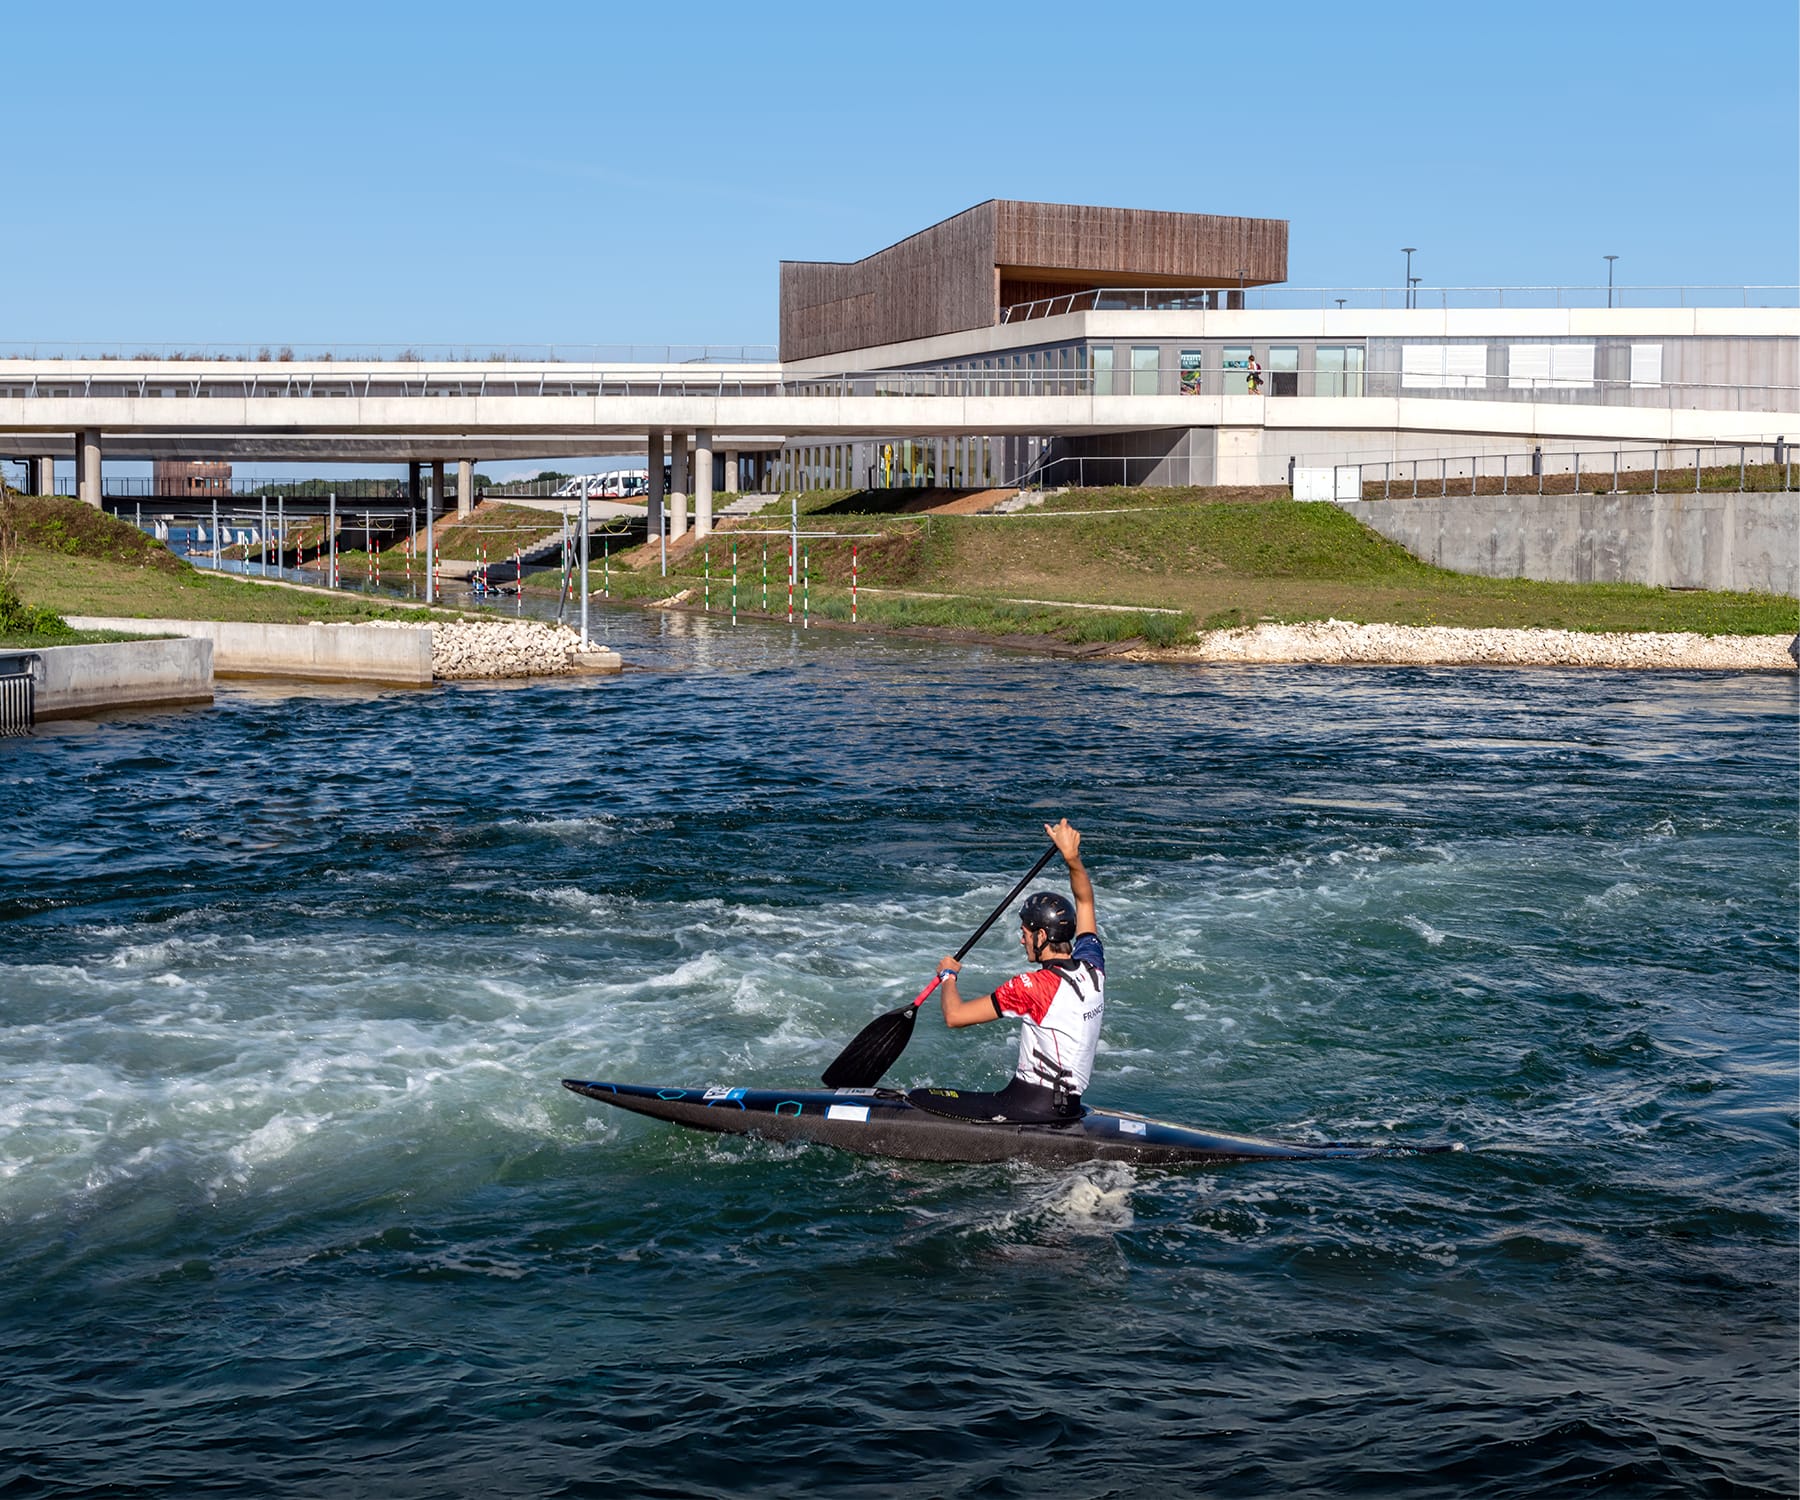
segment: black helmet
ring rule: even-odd
[[[1021,910],[1021,922],[1028,929],[1043,930],[1049,942],[1059,945],[1070,943],[1075,935],[1075,910],[1070,901],[1061,895],[1049,892],[1037,892],[1028,897]]]

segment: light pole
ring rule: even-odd
[[[1608,301],[1607,305],[1609,309],[1613,307],[1614,273],[1614,263],[1619,257],[1615,254],[1609,254],[1602,257],[1608,262]]]
[[[1413,296],[1412,289],[1414,282],[1411,273],[1411,257],[1418,247],[1401,247],[1406,257],[1406,285],[1405,306],[1409,308],[1413,305]]]

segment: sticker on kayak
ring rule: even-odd
[[[709,1101],[718,1100],[741,1100],[747,1091],[743,1088],[729,1088],[722,1086],[713,1086],[705,1089],[702,1095],[703,1100]]]
[[[868,1105],[831,1104],[827,1111],[827,1119],[832,1120],[845,1120],[867,1122],[870,1111]]]
[[[875,1087],[867,1087],[847,1088],[839,1088],[834,1091],[839,1096],[856,1096],[871,1097],[875,1095],[877,1091]]]
[[[1146,1122],[1139,1120],[1120,1118],[1118,1122],[1118,1126],[1120,1133],[1130,1134],[1142,1136],[1146,1134]]]

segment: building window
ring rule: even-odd
[[[1270,395],[1276,397],[1293,397],[1298,395],[1298,346],[1270,346],[1268,363]]]
[[[1131,395],[1155,395],[1159,393],[1159,348],[1152,346],[1138,346],[1131,349]]]
[[[1530,390],[1591,388],[1594,382],[1594,344],[1554,344],[1509,345],[1508,364],[1509,388]]]
[[[1630,384],[1632,389],[1654,388],[1662,385],[1663,349],[1662,344],[1632,344],[1630,348],[1629,360]]]
[[[1097,396],[1111,396],[1114,390],[1114,351],[1111,346],[1091,348],[1090,355],[1093,394]]]
[[[1252,351],[1251,346],[1227,346],[1222,353],[1222,368],[1224,373],[1223,390],[1225,395],[1243,395],[1248,393],[1248,366]]]
[[[1203,352],[1199,350],[1184,350],[1179,352],[1179,392],[1184,395],[1199,395],[1202,391],[1202,374],[1204,367]]]
[[[1486,344],[1454,345],[1402,345],[1402,389],[1449,389],[1484,388],[1487,383],[1487,348]]]
[[[1318,346],[1315,355],[1315,395],[1332,397],[1347,396],[1358,397],[1363,395],[1364,352],[1363,346]]]

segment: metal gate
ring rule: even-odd
[[[35,667],[39,660],[35,653],[0,655],[0,737],[22,735],[33,729],[35,714]]]

